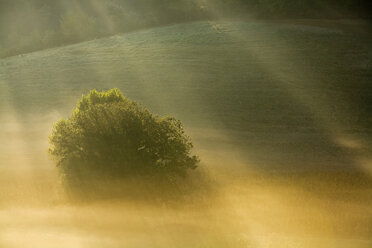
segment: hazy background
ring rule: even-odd
[[[0,57],[25,53],[45,48],[59,46],[130,31],[176,23],[205,20],[228,19],[238,20],[257,19],[330,19],[369,19],[372,8],[371,2],[367,0],[244,0],[128,0],[58,0],[54,1],[38,0],[0,0]]]
[[[268,247],[370,247],[372,230],[371,188],[372,158],[371,144],[372,104],[372,46],[368,11],[372,5],[367,1],[278,1],[137,1],[18,1],[0,1],[0,156],[0,247]],[[211,191],[199,193],[181,204],[153,204],[122,199],[77,203],[67,199],[54,164],[47,156],[48,136],[55,121],[70,115],[80,96],[92,89],[107,90],[116,87],[158,115],[173,115],[182,121],[195,146],[195,153],[201,157],[200,170],[206,174]]]

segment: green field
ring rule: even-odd
[[[0,247],[52,247],[96,247],[237,247],[312,247],[363,248],[371,247],[372,157],[372,39],[367,32],[360,32],[359,23],[330,25],[326,22],[309,23],[305,22],[232,22],[222,21],[180,24],[129,33],[7,58],[0,60]],[[216,186],[216,192],[211,198],[181,209],[121,203],[104,202],[89,206],[65,206],[53,162],[46,156],[47,138],[55,121],[63,117],[68,117],[82,94],[92,89],[105,90],[117,87],[129,98],[139,102],[159,115],[172,115],[182,120],[195,145],[195,150]],[[21,233],[28,244],[22,243]]]
[[[0,108],[1,118],[6,120],[10,115],[25,126],[34,124],[44,116],[50,114],[67,117],[80,96],[93,88],[99,89],[120,88],[126,96],[141,103],[159,115],[174,115],[182,120],[187,128],[196,130],[213,129],[226,139],[214,143],[238,143],[238,149],[261,166],[292,166],[298,169],[302,168],[350,166],[353,159],[353,151],[336,140],[342,140],[346,143],[360,142],[366,147],[370,146],[372,75],[371,69],[372,47],[369,37],[346,32],[341,29],[313,26],[251,22],[199,22],[201,23],[181,24],[141,31],[23,55],[0,60],[1,103]],[[192,138],[202,141],[202,135],[194,134]],[[206,139],[217,138],[215,134],[206,134]],[[34,130],[30,129],[26,132],[31,135]],[[269,151],[271,158],[265,156]],[[53,125],[50,121],[47,129]]]

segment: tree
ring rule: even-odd
[[[106,92],[90,91],[88,95],[83,95],[72,114],[70,118],[60,120],[54,125],[52,133],[49,138],[50,144],[49,152],[56,160],[65,182],[69,186],[75,187],[84,184],[89,184],[95,180],[104,178],[110,180],[118,179],[124,181],[133,177],[149,180],[156,179],[158,183],[175,184],[179,178],[185,177],[189,170],[197,168],[198,157],[190,155],[192,144],[184,132],[180,121],[172,117],[160,118],[135,102],[125,98],[117,88]]]

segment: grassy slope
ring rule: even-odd
[[[185,122],[200,151],[209,150],[216,163],[240,164],[241,155],[247,155],[249,162],[289,165],[304,168],[306,159],[309,165],[320,166],[330,163],[337,165],[356,165],[357,157],[368,155],[368,127],[371,73],[367,65],[372,49],[365,38],[312,27],[256,23],[195,23],[161,28],[33,53],[0,61],[0,178],[0,247],[50,247],[50,243],[57,247],[150,247],[311,247],[364,248],[371,247],[371,182],[363,176],[341,171],[327,173],[317,170],[311,173],[281,174],[244,173],[241,169],[234,172],[227,166],[211,172],[218,182],[216,199],[198,199],[195,208],[167,209],[138,204],[105,202],[80,206],[54,205],[48,202],[60,201],[57,175],[38,169],[37,163],[45,163],[46,137],[55,119],[68,115],[81,94],[93,88],[106,89],[117,86],[128,96],[143,103],[158,114],[174,114]],[[2,167],[29,164],[25,171],[17,170],[12,174],[2,173]],[[333,136],[351,136],[362,144],[351,139],[336,143]],[[45,201],[49,204],[47,208],[33,206]]]
[[[315,165],[325,167],[333,165],[354,165],[355,154],[368,152],[371,118],[367,115],[371,112],[372,77],[371,70],[372,48],[368,37],[345,33],[341,30],[321,27],[288,24],[223,22],[201,22],[164,27],[101,39],[70,46],[47,50],[0,60],[0,117],[6,119],[10,112],[25,127],[34,122],[31,116],[41,116],[56,111],[67,117],[81,94],[93,88],[102,89],[118,87],[131,99],[141,102],[156,113],[174,115],[184,122],[199,146],[219,149],[232,148],[255,164],[268,165],[292,165],[298,168]],[[358,151],[349,148],[354,139],[363,144]]]

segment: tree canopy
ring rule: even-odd
[[[124,97],[118,89],[99,92],[92,90],[87,95],[83,95],[69,119],[62,119],[55,124],[51,135],[49,139],[50,143],[49,153],[57,161],[57,165],[61,172],[67,184],[74,185],[93,178],[103,178],[124,180],[134,176],[146,178],[155,178],[167,183],[173,183],[178,178],[184,177],[188,171],[197,168],[198,158],[190,154],[193,146],[188,136],[186,136],[180,121],[172,117],[161,118],[151,113],[139,104]]]

